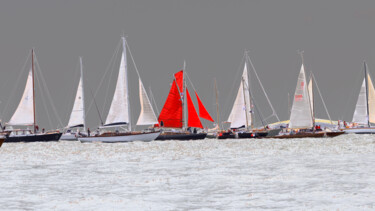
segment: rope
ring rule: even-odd
[[[323,105],[325,109],[326,113],[328,116],[331,123],[331,125],[333,125],[332,120],[327,108],[321,93],[317,83],[316,80],[316,79],[313,73],[311,72],[312,77],[314,81],[315,86],[316,86],[320,97],[323,103]]]

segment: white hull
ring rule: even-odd
[[[99,142],[108,143],[123,142],[142,141],[152,141],[156,139],[160,134],[160,132],[156,132],[152,133],[143,133],[131,135],[118,136],[98,137],[93,136],[91,137],[82,137],[78,138],[79,141],[83,143],[88,142]]]
[[[350,128],[342,130],[346,132],[345,133],[351,134],[355,133],[356,134],[375,134],[375,128]]]
[[[65,140],[76,141],[78,140],[76,136],[76,134],[66,133],[62,134],[62,135],[60,139],[61,140]]]

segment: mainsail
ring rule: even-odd
[[[190,127],[203,128],[202,124],[196,111],[192,100],[190,96],[188,89],[186,89],[187,100],[188,118],[188,127]]]
[[[298,79],[298,80],[295,92],[293,104],[291,112],[289,127],[290,128],[312,128],[313,126],[313,119],[311,107],[309,94],[308,92],[304,67],[304,65],[302,64]]]
[[[357,101],[357,102],[352,121],[359,124],[367,125],[369,120],[370,123],[375,123],[375,91],[373,83],[369,74],[367,74],[367,77],[368,89],[366,89],[366,78],[364,78],[360,91]],[[368,101],[367,99],[368,96]]]
[[[68,127],[72,128],[73,127],[84,127],[85,125],[85,118],[84,99],[84,95],[83,80],[82,63],[82,59],[80,58],[81,75],[77,90],[73,107],[70,117],[69,122],[67,126]]]
[[[140,100],[141,110],[137,123],[137,125],[146,125],[157,124],[158,122],[151,104],[141,80],[141,78],[139,78],[139,94]]]
[[[121,60],[117,82],[116,87],[113,98],[107,118],[104,126],[119,125],[126,124],[130,125],[129,108],[128,88],[127,71],[127,64],[125,43],[125,39],[123,36],[123,50]]]
[[[231,124],[231,128],[237,128],[250,125],[251,123],[251,103],[249,91],[248,74],[246,62],[245,63],[244,68],[242,76],[240,85],[238,90],[236,99],[235,100],[230,114],[228,120]]]
[[[178,128],[182,128],[183,124],[182,123],[183,116],[182,103],[182,97],[183,92],[182,87],[183,89],[183,72],[181,71],[175,74],[174,75],[174,80],[173,80],[171,88],[166,101],[160,113],[158,120],[161,126],[168,127]]]
[[[10,125],[32,125],[34,124],[33,103],[33,81],[32,70],[30,70],[27,79],[26,85],[20,102],[16,110],[10,120],[7,124]]]

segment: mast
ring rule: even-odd
[[[313,130],[315,130],[315,108],[314,110],[315,106],[314,102],[313,87],[313,80],[314,80],[312,76],[312,72],[310,72],[311,88],[311,96],[309,96],[311,98],[309,98],[312,102],[310,103],[311,107],[312,114],[313,124]],[[309,94],[310,95],[310,91],[308,92]]]
[[[252,96],[250,88],[250,81],[248,78],[247,90],[248,88],[249,96],[249,101],[250,103],[249,107],[251,111],[247,111],[248,114],[248,112],[250,113],[251,127],[252,131],[254,127],[254,117],[252,109],[253,105],[252,107]],[[248,51],[245,51],[245,65],[249,59],[250,60],[249,56],[248,55]],[[249,74],[248,71],[246,77],[249,77]],[[246,102],[246,100],[245,98],[245,104],[247,110]],[[244,91],[244,95],[245,97],[245,93]]]
[[[84,131],[86,131],[86,125],[85,110],[85,104],[84,89],[83,71],[82,58],[83,57],[78,58],[80,59],[80,69],[82,84],[82,93],[83,109],[83,119],[84,127]]]
[[[187,108],[186,110],[187,103],[185,103],[186,99],[186,83],[185,76],[186,62],[184,59],[183,72],[183,91],[182,89],[183,94],[182,101],[183,117],[183,129],[187,129],[188,125],[187,127],[188,122],[187,117]]]
[[[246,92],[245,85],[245,80],[242,76],[243,93],[244,99],[245,108],[246,124],[246,129],[247,131],[249,126],[248,123],[248,115],[247,106],[246,99],[245,90]]]
[[[36,134],[36,117],[35,113],[36,115],[35,106],[35,87],[34,72],[34,51],[33,48],[31,53],[32,55],[32,74],[33,84],[32,82],[33,90],[33,119],[34,123],[33,124],[34,130],[34,134]]]
[[[127,99],[126,99],[128,106],[128,119],[129,117],[128,124],[128,130],[131,131],[131,116],[129,98],[129,88],[128,81],[126,81],[126,85]],[[126,71],[125,69],[126,79],[128,80],[127,62],[126,53],[126,41],[125,36],[122,37],[123,45],[123,52],[125,64]]]
[[[217,120],[218,128],[220,131],[220,120],[219,111],[218,96],[218,92],[216,78],[214,80],[214,84],[216,95],[216,106]]]
[[[366,101],[367,117],[367,121],[368,127],[370,127],[369,112],[369,106],[368,97],[369,99],[368,92],[368,83],[367,70],[367,66],[365,60],[364,62],[364,66],[365,78],[366,94]]]

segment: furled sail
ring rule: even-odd
[[[33,81],[32,70],[30,70],[27,79],[26,85],[20,102],[16,110],[10,120],[7,124],[10,125],[32,125],[34,124],[33,103]]]
[[[128,90],[127,82],[128,84],[127,75],[127,64],[126,57],[125,38],[123,38],[123,49],[117,82],[116,87],[110,108],[105,124],[105,126],[117,125],[128,124],[129,122],[129,111],[128,92],[127,88]]]
[[[67,127],[84,127],[85,122],[84,121],[85,117],[84,102],[83,83],[82,66],[82,64],[81,63],[81,77],[78,86],[77,90],[73,107]]]
[[[188,89],[186,89],[187,100],[188,118],[188,127],[190,127],[203,128],[202,124],[197,113],[190,95]]]
[[[201,101],[196,91],[195,93],[198,103],[199,111],[199,115],[200,117],[210,121],[214,122],[214,121],[210,115]]]
[[[144,87],[142,82],[140,78],[139,79],[139,96],[140,100],[141,110],[137,123],[137,125],[148,125],[157,124],[158,122],[155,114],[151,104]]]
[[[309,95],[307,87],[304,65],[302,64],[298,79],[298,80],[295,92],[293,104],[291,112],[289,127],[290,128],[312,128],[313,126],[313,119]]]
[[[231,128],[237,128],[252,124],[251,123],[251,108],[250,103],[251,103],[249,91],[248,75],[246,62],[245,64],[240,84],[237,95],[235,100],[230,114],[228,120],[231,124]]]
[[[165,103],[161,111],[158,119],[160,126],[168,127],[181,128],[182,128],[182,121],[183,117],[182,110],[182,101],[181,97],[183,93],[183,72],[181,71],[174,75],[174,79],[172,83],[170,91]]]

